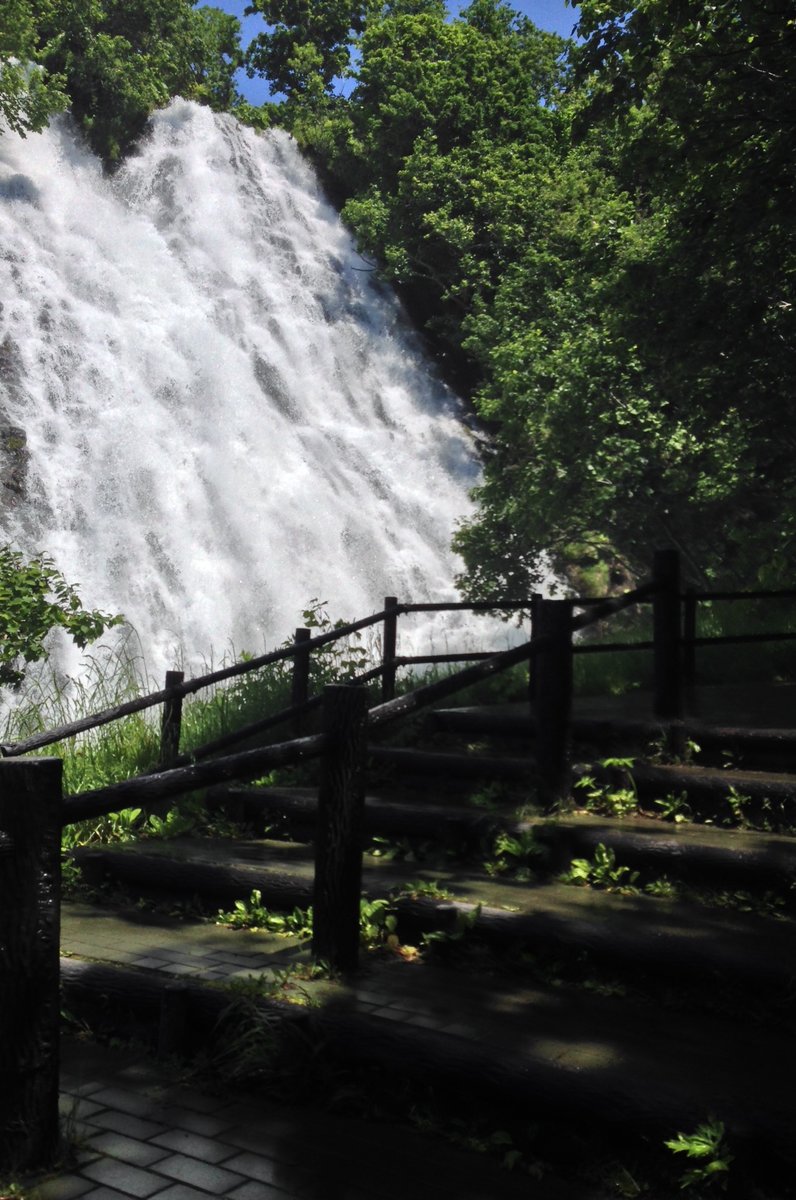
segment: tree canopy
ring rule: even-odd
[[[237,19],[213,7],[194,8],[192,0],[40,0],[34,7],[29,0],[7,0],[0,15],[0,112],[17,132],[43,128],[50,116],[68,105],[95,151],[109,164],[117,161],[130,150],[145,128],[151,112],[179,94],[222,111],[231,110],[250,120],[255,111],[241,99],[235,84],[235,73],[243,62]],[[267,123],[266,114],[258,115],[258,124]]]
[[[39,63],[40,55],[50,49],[42,44],[31,0],[5,0],[0,17],[0,115],[11,130],[25,136],[28,131],[41,131],[53,114],[65,108],[68,102],[63,77],[46,73]]]

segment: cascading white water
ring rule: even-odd
[[[110,181],[63,121],[24,140],[5,132],[0,142],[0,420],[26,432],[30,460],[20,497],[2,510],[3,536],[26,549],[47,551],[90,605],[123,612],[138,632],[150,667],[158,673],[180,655],[190,668],[229,647],[257,650],[285,637],[313,596],[327,601],[333,614],[352,618],[378,609],[385,592],[414,600],[451,598],[457,563],[448,546],[456,519],[468,511],[467,491],[478,478],[477,460],[454,397],[432,372],[396,303],[375,281],[291,140],[281,132],[258,136],[230,119],[178,99],[154,118],[152,136]]]

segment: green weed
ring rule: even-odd
[[[717,1183],[722,1189],[726,1187],[729,1168],[734,1156],[728,1152],[725,1142],[725,1128],[723,1123],[712,1118],[709,1121],[698,1126],[692,1134],[678,1133],[675,1138],[665,1141],[665,1146],[676,1154],[682,1153],[688,1158],[698,1161],[698,1165],[693,1166],[680,1177],[680,1185],[682,1189]]]
[[[514,835],[502,831],[496,836],[493,846],[491,859],[484,863],[485,871],[493,877],[510,873],[513,878],[519,881],[529,881],[534,877],[530,864],[537,863],[547,857],[548,853],[547,847],[539,843],[533,830],[523,830]]]
[[[662,799],[655,800],[655,805],[660,811],[661,818],[680,824],[690,821],[693,817],[693,812],[687,800],[687,793],[682,792],[678,795],[670,793]]]
[[[196,825],[195,815],[181,811],[179,807],[175,806],[162,818],[155,814],[151,814],[146,822],[145,832],[147,836],[165,840],[170,840],[193,831]]]
[[[617,865],[614,851],[600,842],[596,847],[593,859],[573,859],[567,871],[560,876],[561,882],[581,886],[587,886],[629,894],[637,893],[639,889],[635,886],[639,873],[627,867]]]
[[[254,889],[248,900],[236,900],[232,911],[218,910],[216,924],[238,929],[266,930],[275,933],[307,939],[312,933],[312,909],[295,908],[290,914],[282,914],[267,908],[262,902],[262,895],[260,889]]]
[[[422,945],[436,951],[443,951],[460,946],[475,928],[480,917],[483,905],[479,904],[469,911],[459,909],[456,914],[454,928],[448,931],[436,930],[423,934],[422,939]]]
[[[371,900],[363,897],[360,902],[360,943],[364,948],[375,949],[384,946],[397,947],[399,943],[396,930],[398,922],[390,900],[382,898]]]
[[[576,781],[575,787],[586,792],[586,809],[591,812],[617,817],[625,816],[638,811],[638,792],[631,772],[635,761],[631,758],[607,757],[598,764],[606,771],[618,772],[622,781],[619,785],[607,782],[599,781],[592,775],[584,775]]]
[[[732,784],[729,788],[726,800],[729,807],[731,816],[723,823],[736,825],[740,828],[747,828],[749,823],[744,809],[750,804],[750,797],[738,791]]]
[[[414,880],[401,885],[394,893],[394,895],[415,899],[435,899],[444,900],[453,898],[454,894],[434,881]]]

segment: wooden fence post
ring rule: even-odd
[[[179,696],[165,701],[162,710],[160,750],[160,766],[165,769],[172,766],[179,754],[183,697]],[[185,674],[181,671],[167,671],[165,679],[165,690],[183,682]]]
[[[682,716],[681,625],[680,594],[680,569],[679,554],[676,549],[664,549],[655,552],[652,577],[656,587],[653,599],[654,715],[663,719],[678,719]]]
[[[395,662],[397,640],[397,624],[398,612],[389,610],[397,609],[398,599],[393,596],[384,597],[384,609],[386,613],[383,625],[382,642],[383,640],[381,698],[383,702],[394,699],[395,694],[396,667]]]
[[[60,1050],[59,944],[60,940],[60,870],[62,806],[62,760],[48,759],[0,761],[0,1176],[51,1165],[56,1159],[59,1145],[58,1105]]]
[[[535,667],[536,659],[532,655],[528,661],[528,681],[531,716],[535,720],[536,712],[536,698],[535,694],[536,680]],[[543,600],[542,594],[534,592],[531,596],[530,612],[531,624],[530,634],[532,638],[538,636],[539,606]]]
[[[541,802],[547,810],[567,800],[571,789],[571,737],[573,685],[572,608],[568,601],[534,598],[532,639],[551,638],[551,644],[536,653],[532,659],[532,706],[536,736],[536,758]]]
[[[312,953],[315,959],[326,961],[334,969],[348,972],[357,968],[359,949],[359,923],[362,869],[362,832],[364,805],[364,767],[368,698],[366,688],[354,685],[328,685],[323,692],[323,730],[328,742],[322,754],[315,847]]]
[[[696,590],[692,588],[687,588],[684,594],[683,623],[683,680],[689,713],[693,712],[695,699],[696,677],[696,648],[694,641],[697,635],[697,609],[698,603]]]
[[[296,628],[294,642],[297,648],[293,658],[293,664],[291,690],[291,706],[296,707],[303,704],[309,699],[310,650],[304,645],[311,639],[311,631],[307,628]],[[294,736],[300,736],[303,728],[303,716],[299,714],[293,718],[292,725]]]

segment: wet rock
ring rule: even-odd
[[[30,454],[27,445],[27,436],[25,430],[17,426],[0,424],[0,507],[6,508],[13,507],[24,498]]]

